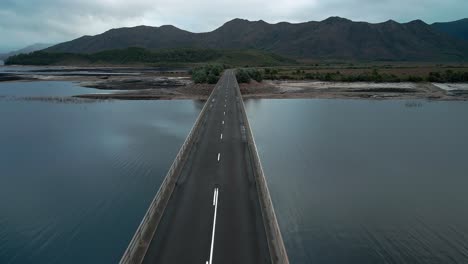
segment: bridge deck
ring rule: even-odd
[[[171,197],[142,263],[212,263],[267,263],[271,262],[252,166],[245,135],[245,130],[240,109],[242,102],[235,85],[236,81],[233,71],[226,71],[219,81],[212,101],[208,102],[210,108],[205,115],[198,138],[183,168]],[[214,192],[218,188],[217,196]]]

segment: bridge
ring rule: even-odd
[[[120,263],[201,263],[205,264],[220,263],[289,263],[287,255],[255,144],[246,115],[243,101],[233,70],[226,70],[213,90],[183,145],[122,258]]]

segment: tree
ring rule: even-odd
[[[258,82],[261,82],[263,80],[263,76],[262,72],[257,69],[249,69],[248,73],[250,77],[251,78]]]
[[[197,69],[193,71],[192,78],[195,83],[205,83],[207,80],[207,76],[205,71],[203,70],[205,69]]]
[[[247,71],[248,70],[242,69],[238,69],[236,72],[236,77],[238,82],[241,83],[246,83],[250,82],[250,77]]]
[[[216,84],[218,81],[219,77],[217,76],[212,72],[210,73],[209,73],[206,79],[207,83],[212,84]]]

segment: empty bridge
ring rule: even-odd
[[[227,70],[220,79],[202,110],[151,205],[122,258],[121,263],[248,263],[288,263],[287,256],[253,138],[250,130],[238,84],[232,70]]]

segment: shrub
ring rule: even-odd
[[[438,72],[430,72],[428,77],[427,80],[427,81],[432,82],[441,82],[442,78],[440,73]]]
[[[250,69],[249,68],[248,73],[251,79],[253,79],[258,82],[262,82],[263,80],[263,76],[262,72],[257,69]]]
[[[241,83],[246,83],[250,82],[251,79],[246,69],[239,69],[237,70],[236,71],[236,77],[238,82]]]
[[[206,83],[213,84],[217,83],[224,68],[222,65],[216,64],[209,64],[202,67],[191,69],[192,79],[195,83]]]
[[[192,78],[195,83],[205,83],[207,80],[207,76],[205,71],[203,70],[192,70]]]
[[[245,69],[241,68],[236,70],[236,77],[238,82],[241,83],[247,83],[251,81],[253,79],[258,82],[264,81],[263,80],[263,72],[257,69],[253,68]]]
[[[207,81],[207,83],[212,84],[216,84],[218,82],[219,76],[217,76],[212,72],[210,73],[209,73],[206,79]]]
[[[408,75],[407,81],[412,82],[422,82],[423,80],[423,78],[418,76],[414,76],[410,75],[409,77]]]

